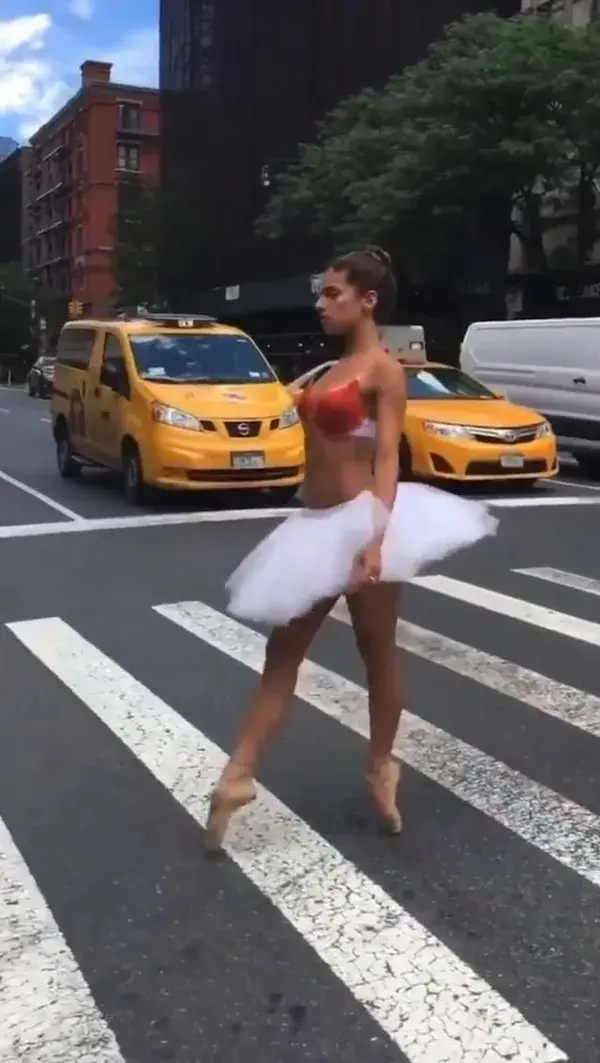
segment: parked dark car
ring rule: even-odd
[[[26,379],[26,389],[30,397],[35,397],[46,398],[51,396],[54,377],[55,361],[54,357],[44,355],[39,357],[30,369]]]

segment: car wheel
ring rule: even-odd
[[[56,441],[56,452],[58,469],[62,478],[71,479],[77,478],[81,472],[81,466],[74,456],[71,447],[68,430],[64,426],[58,433]]]
[[[144,481],[142,463],[138,447],[135,443],[131,442],[125,445],[123,449],[122,469],[123,475],[123,486],[125,497],[129,504],[133,506],[139,506],[148,500],[149,491]]]
[[[286,485],[286,487],[276,488],[273,489],[273,495],[276,502],[282,505],[289,505],[295,501],[300,487],[296,486],[291,487]]]
[[[403,436],[401,441],[399,455],[399,479],[403,481],[407,481],[412,479],[412,458],[410,448],[407,439]]]
[[[575,456],[579,467],[583,473],[591,478],[595,478],[600,476],[600,455],[588,453],[579,453],[574,455]]]

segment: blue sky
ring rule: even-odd
[[[10,136],[23,143],[77,90],[80,79],[79,65],[86,59],[100,59],[114,62],[113,79],[126,83],[156,86],[158,79],[158,0],[20,0],[0,0],[0,136]]]

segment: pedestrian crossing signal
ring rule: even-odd
[[[68,311],[70,319],[81,317],[83,313],[83,302],[76,300],[71,300],[68,305]]]

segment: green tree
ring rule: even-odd
[[[160,233],[161,201],[157,192],[142,185],[123,183],[119,193],[119,208],[114,220],[114,231],[113,274],[115,286],[114,293],[115,302],[120,305],[154,302],[158,299],[158,264]]]
[[[174,187],[154,189],[135,183],[121,185],[119,209],[114,219],[113,229],[115,242],[113,255],[114,299],[118,305],[172,302],[193,309],[204,280],[206,249],[219,235],[211,232],[208,216],[193,181],[184,176]]]
[[[16,353],[26,344],[31,342],[31,300],[33,296],[33,288],[29,279],[23,271],[20,262],[0,263],[0,353]]]
[[[588,258],[596,238],[596,183],[600,158],[600,27],[574,31],[541,17],[520,17],[508,21],[484,14],[450,26],[421,63],[390,81],[384,91],[366,93],[342,105],[325,121],[314,144],[304,147],[298,164],[284,175],[258,229],[273,238],[296,225],[310,225],[315,232],[331,232],[338,243],[379,239],[399,250],[409,272],[423,276],[449,273],[500,214],[506,216],[522,245],[528,267],[544,270],[548,265],[544,242],[547,204],[559,199],[569,187],[577,218],[577,258],[580,264]]]

